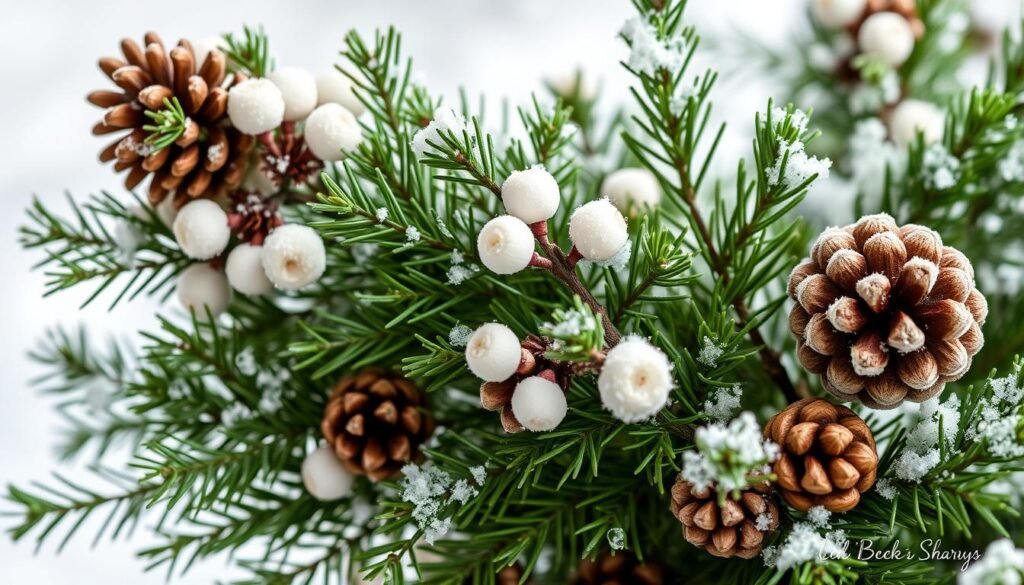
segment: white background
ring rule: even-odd
[[[614,36],[632,10],[627,0],[490,1],[444,0],[274,2],[267,0],[225,2],[184,0],[174,2],[22,0],[5,4],[0,25],[0,345],[0,485],[47,479],[52,469],[76,478],[80,465],[57,462],[53,449],[59,424],[48,400],[33,393],[27,382],[39,369],[24,357],[48,326],[87,324],[101,342],[109,334],[126,335],[152,324],[154,307],[145,301],[127,304],[108,314],[103,302],[78,311],[84,290],[42,300],[43,277],[29,268],[40,256],[21,251],[16,244],[18,224],[33,193],[49,203],[58,203],[66,190],[80,196],[103,189],[121,194],[120,178],[95,158],[105,140],[91,136],[89,130],[101,113],[83,100],[88,91],[110,85],[94,64],[100,55],[117,55],[118,39],[128,35],[140,41],[143,31],[155,30],[169,43],[183,36],[198,38],[239,29],[242,23],[265,25],[277,63],[321,70],[334,64],[345,31],[353,27],[370,34],[374,27],[396,24],[405,34],[404,48],[431,89],[451,96],[460,84],[473,95],[508,96],[513,104],[524,104],[547,76],[569,73],[577,64],[601,77],[607,100],[625,99],[627,78],[617,64],[626,52]],[[50,584],[163,583],[162,572],[145,574],[132,552],[149,544],[144,526],[130,543],[103,542],[93,550],[88,527],[57,557],[52,542],[34,556],[32,541],[15,545],[0,537],[0,582]],[[775,43],[784,42],[789,32],[798,28],[804,0],[693,0],[688,11],[706,34],[724,43],[735,28]],[[717,112],[731,121],[730,137],[719,161],[731,169],[731,155],[747,145],[751,116],[768,98],[766,87],[746,79],[725,79],[717,92]],[[183,582],[204,583],[230,576],[222,562],[210,562],[193,570]],[[1007,22],[1005,14],[1014,0],[986,1],[982,3],[992,22]],[[14,519],[0,517],[0,529],[6,530]],[[0,511],[12,510],[3,502]]]

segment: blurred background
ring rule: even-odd
[[[96,65],[97,57],[117,54],[119,39],[155,30],[169,43],[183,37],[198,39],[228,31],[239,31],[242,24],[264,24],[277,65],[295,65],[317,72],[335,64],[344,32],[353,27],[365,32],[394,23],[404,34],[404,46],[429,89],[453,97],[461,85],[472,97],[484,92],[494,104],[504,95],[511,105],[527,104],[532,91],[544,94],[543,79],[570,76],[577,66],[600,81],[603,106],[628,99],[627,76],[618,63],[627,52],[615,35],[632,10],[627,0],[523,0],[517,1],[393,0],[388,2],[308,0],[303,2],[178,0],[172,5],[121,0],[93,3],[52,0],[36,0],[8,5],[0,27],[0,126],[7,135],[0,145],[0,272],[7,283],[0,291],[0,485],[46,479],[52,471],[74,478],[82,463],[59,461],[53,449],[60,423],[48,399],[33,392],[28,381],[41,371],[26,356],[50,326],[88,326],[95,342],[111,336],[130,340],[135,332],[154,325],[155,303],[143,300],[127,303],[108,313],[103,299],[79,311],[86,289],[43,300],[44,275],[30,270],[40,256],[19,250],[16,232],[32,195],[55,205],[68,193],[81,197],[102,190],[123,194],[120,177],[96,158],[102,142],[88,132],[101,113],[83,99],[88,91],[108,85]],[[144,566],[132,553],[148,544],[142,529],[131,542],[101,542],[92,548],[88,538],[75,539],[58,557],[52,544],[35,554],[31,539],[14,546],[7,538],[0,539],[2,582],[88,585],[121,581],[140,584],[165,582],[163,572],[143,574]],[[692,0],[687,12],[705,38],[727,53],[740,33],[778,47],[804,24],[804,0]],[[779,89],[769,82],[771,75],[729,75],[729,68],[714,64],[725,74],[714,95],[717,117],[731,123],[717,161],[728,173],[737,156],[749,148],[753,114]],[[980,18],[1000,29],[1020,12],[1016,0],[976,0]],[[183,582],[206,583],[230,576],[224,565],[213,562],[194,568]],[[697,71],[715,61],[707,50]],[[9,526],[0,515],[0,529]]]

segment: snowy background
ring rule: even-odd
[[[178,0],[170,10],[165,4],[120,0],[97,3],[50,0],[19,1],[6,6],[0,26],[0,80],[0,126],[7,134],[0,144],[0,270],[8,284],[0,290],[0,483],[45,480],[54,468],[74,479],[81,466],[58,463],[53,449],[58,423],[49,401],[29,390],[28,380],[40,372],[25,356],[48,326],[86,324],[99,341],[110,335],[127,336],[154,323],[153,305],[141,300],[107,313],[103,301],[79,311],[85,289],[43,301],[43,275],[29,271],[38,256],[21,251],[16,244],[18,226],[32,194],[58,206],[66,190],[80,196],[103,189],[121,193],[121,179],[95,159],[102,142],[88,132],[101,113],[83,100],[87,91],[109,85],[94,63],[99,56],[117,54],[118,39],[155,29],[169,43],[183,36],[199,38],[240,28],[241,23],[264,23],[277,64],[301,66],[314,71],[329,68],[336,60],[343,33],[352,26],[366,32],[393,23],[405,34],[404,48],[431,89],[451,96],[461,84],[473,95],[508,96],[512,104],[525,104],[544,78],[567,74],[578,65],[600,77],[605,100],[625,100],[627,76],[618,65],[626,50],[614,36],[632,9],[626,0],[499,1],[405,0],[385,2],[309,0],[300,3],[251,0],[244,3]],[[3,583],[53,584],[164,583],[162,572],[145,574],[132,552],[149,544],[142,528],[131,543],[105,541],[90,549],[89,526],[57,557],[53,541],[34,556],[32,541],[14,545],[0,537]],[[730,31],[740,30],[776,45],[798,26],[804,0],[692,0],[689,13],[705,35],[726,44]],[[731,122],[719,159],[731,168],[733,155],[748,147],[752,113],[764,105],[771,87],[747,76],[742,79],[724,78],[715,95],[717,113]],[[977,0],[988,22],[1007,23],[1016,0]],[[222,563],[210,562],[193,569],[184,581],[203,584],[230,576]],[[0,529],[7,529],[10,519],[0,517]],[[0,502],[0,513],[11,508]]]

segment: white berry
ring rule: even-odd
[[[533,376],[524,379],[516,386],[511,401],[512,412],[517,420],[527,429],[535,432],[550,431],[557,427],[564,418],[567,412],[567,404],[564,392],[557,384],[539,376]]]
[[[914,34],[910,22],[902,16],[893,12],[879,12],[870,16],[861,26],[858,36],[858,43],[862,52],[876,57],[885,63],[893,67],[897,67],[905,62],[912,52],[915,44]]]
[[[478,253],[483,264],[494,273],[506,275],[519,272],[528,266],[534,252],[534,237],[532,231],[521,219],[508,215],[503,215],[489,221],[480,231],[477,241]]]
[[[936,106],[929,102],[911,99],[907,99],[898,105],[892,112],[889,122],[890,135],[895,143],[902,145],[912,144],[915,140],[918,132],[922,132],[925,144],[930,144],[940,140],[943,134],[945,121],[943,112]]]
[[[354,150],[362,140],[362,131],[354,115],[341,105],[334,103],[329,103],[318,106],[309,116],[304,123],[304,137],[310,149],[317,158],[326,161],[334,161],[342,159],[345,153]]]
[[[270,79],[260,78],[250,78],[230,88],[228,99],[228,115],[233,126],[244,134],[255,135],[270,131],[278,127],[284,119],[285,107],[285,101],[279,88]]]
[[[285,290],[296,290],[319,279],[326,268],[326,252],[322,239],[316,231],[308,226],[296,224],[286,224],[275,229],[265,240],[262,247],[262,264],[267,277],[277,288]]]
[[[266,77],[277,86],[281,93],[285,106],[283,121],[297,121],[306,118],[317,105],[318,101],[317,85],[316,80],[311,73],[303,69],[295,67],[284,67],[273,71]]]
[[[535,167],[525,170],[512,172],[506,179],[501,187],[502,200],[507,213],[520,219],[527,224],[531,224],[549,219],[557,211],[560,201],[560,194],[559,187],[553,176],[546,170],[540,167]]]
[[[301,467],[301,477],[306,490],[315,498],[322,501],[329,501],[351,496],[353,492],[354,475],[347,470],[335,454],[331,445],[322,445],[307,456],[303,461]]]
[[[629,423],[640,422],[653,416],[666,405],[673,382],[670,362],[662,351],[640,337],[629,337],[622,341],[608,352],[598,379],[598,386],[603,406],[619,420]]]
[[[227,215],[220,205],[208,199],[198,199],[188,203],[178,211],[173,223],[172,229],[179,247],[188,257],[198,260],[208,260],[220,254],[227,246],[231,233]]]
[[[492,382],[498,382],[506,380],[514,374],[520,363],[522,350],[519,339],[509,327],[499,323],[487,323],[476,329],[468,338],[465,353],[467,365],[474,375],[485,381]]]
[[[608,175],[602,182],[600,192],[601,196],[608,199],[623,213],[631,210],[640,212],[646,208],[652,209],[658,205],[662,195],[661,188],[655,175],[646,168],[623,168]]]
[[[316,79],[318,95],[318,104],[335,103],[344,107],[358,117],[365,111],[365,106],[357,97],[353,90],[353,83],[349,77],[337,70],[333,70],[320,74]]]
[[[813,0],[811,7],[815,19],[827,28],[838,29],[852,24],[863,15],[867,7],[868,0]]]
[[[242,294],[256,296],[266,294],[273,290],[273,284],[266,275],[262,262],[262,247],[252,245],[248,243],[242,243],[235,247],[228,256],[225,268],[226,276],[232,288]]]
[[[576,210],[570,220],[569,233],[572,243],[584,258],[594,261],[608,260],[621,250],[628,240],[626,221],[619,210],[606,198],[587,203]]]
[[[218,315],[226,309],[230,301],[231,292],[227,279],[222,271],[212,268],[208,263],[195,263],[183,270],[179,276],[176,285],[178,298],[182,306],[187,310],[193,311],[198,315],[204,315],[206,306],[213,315]]]

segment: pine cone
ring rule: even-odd
[[[722,507],[717,504],[717,492],[712,488],[695,489],[693,484],[680,478],[673,486],[671,493],[672,498],[670,509],[683,525],[683,535],[687,541],[715,556],[726,558],[736,556],[747,559],[757,556],[763,548],[766,536],[779,526],[779,509],[771,495],[771,486],[767,483],[758,484],[742,492],[738,501],[728,497]],[[764,529],[758,529],[759,517]]]
[[[240,241],[249,243],[254,246],[260,246],[272,230],[284,223],[276,203],[255,193],[239,190],[233,192],[230,197],[231,201],[228,216],[228,224],[234,234],[238,237]]]
[[[823,398],[805,398],[792,404],[771,418],[764,429],[764,435],[779,445],[782,451],[780,457],[773,465],[773,471],[776,476],[775,486],[788,504],[794,508],[805,511],[819,504],[832,512],[845,512],[859,504],[860,494],[871,488],[876,479],[878,460],[873,434],[863,419],[847,407],[833,404]]]
[[[664,568],[654,563],[641,563],[634,554],[627,551],[619,551],[614,554],[603,553],[595,560],[586,559],[582,561],[570,582],[574,585],[661,585],[669,582]]]
[[[919,403],[940,394],[946,383],[963,377],[983,344],[982,326],[988,311],[986,298],[974,287],[974,272],[970,261],[956,249],[943,245],[939,234],[925,227],[911,224],[899,227],[888,214],[866,216],[855,224],[824,231],[812,247],[810,257],[796,267],[789,278],[788,294],[796,302],[789,316],[790,329],[797,338],[797,358],[811,372],[821,374],[824,387],[841,400],[861,402],[873,408],[894,408],[906,399]]]
[[[151,32],[145,35],[145,50],[130,39],[123,39],[120,46],[125,59],[106,57],[100,59],[99,66],[117,86],[117,91],[97,90],[89,94],[88,101],[106,110],[102,121],[92,127],[95,135],[118,133],[118,138],[100,152],[100,161],[114,161],[115,171],[129,171],[124,182],[127,189],[133,189],[152,173],[153,178],[149,185],[149,200],[154,206],[173,191],[176,205],[181,206],[193,198],[221,196],[241,183],[246,169],[246,155],[255,141],[231,127],[227,118],[228,87],[239,78],[234,76],[226,83],[226,57],[221,51],[211,50],[203,63],[196,63],[192,45],[185,39],[168,52],[158,36]],[[170,146],[157,150],[145,141],[150,134],[143,126],[154,123],[144,112],[165,110],[165,100],[177,98],[189,121],[186,131]]]
[[[375,369],[364,369],[353,376],[347,377],[338,382],[326,406],[321,428],[324,437],[334,448],[335,454],[352,473],[364,474],[376,481],[396,476],[405,464],[420,459],[420,447],[434,432],[434,420],[425,407],[426,397],[423,391],[407,379],[396,373]]]
[[[494,576],[494,581],[495,585],[519,585],[523,575],[523,568],[517,563],[503,568]],[[474,577],[471,575],[464,578],[463,585],[472,585],[474,582]],[[527,580],[526,585],[532,583],[532,580]]]

